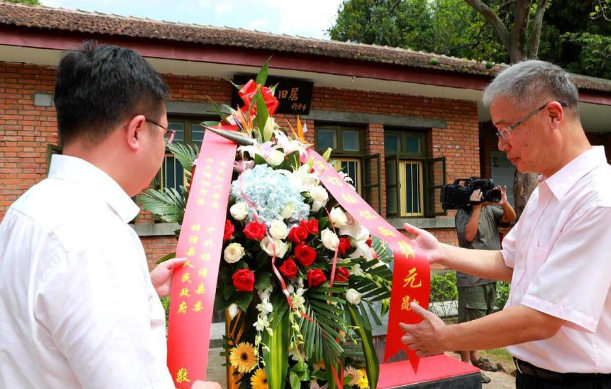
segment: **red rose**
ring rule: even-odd
[[[295,251],[295,255],[298,261],[304,266],[309,266],[313,264],[315,260],[317,255],[316,251],[312,247],[307,246],[303,243],[301,243],[296,246]]]
[[[231,239],[235,230],[234,226],[233,225],[230,221],[231,220],[226,220],[224,232],[223,241],[226,241]]]
[[[370,237],[366,242],[366,244],[370,247],[372,247],[372,240]]]
[[[293,259],[294,258],[288,258],[279,268],[279,272],[287,278],[290,279],[294,278],[297,274],[298,272],[298,268]]]
[[[308,272],[308,283],[309,287],[315,287],[320,285],[326,281],[327,281],[327,278],[321,269],[310,269]]]
[[[350,275],[349,271],[346,267],[342,267],[340,268],[336,268],[335,276],[334,280],[338,282],[347,282]]]
[[[305,228],[301,226],[296,226],[298,227],[293,227],[289,232],[288,236],[288,240],[294,243],[300,243],[304,241],[307,237],[308,236],[308,232]]]
[[[241,269],[235,272],[232,278],[234,287],[239,291],[248,292],[252,292],[254,287],[255,278],[254,273],[247,269]]]
[[[306,229],[309,234],[317,234],[318,232],[318,221],[317,219],[314,219],[310,220],[303,220],[300,224],[300,226]]]
[[[341,238],[340,236],[339,241],[338,251],[340,255],[344,255],[346,252],[352,248],[351,244],[350,239],[342,237]]]
[[[266,232],[266,227],[264,223],[260,223],[253,221],[248,224],[244,229],[244,233],[246,237],[252,240],[256,240],[258,241],[262,240],[265,236]]]
[[[255,81],[251,79],[242,88],[238,93],[244,102],[242,109],[245,113],[252,101],[255,97],[257,92],[257,88],[260,88],[269,115],[272,116],[275,112],[279,105],[279,101],[275,97],[272,92],[270,88],[259,85],[256,85]],[[252,114],[256,113],[256,106],[250,113]]]

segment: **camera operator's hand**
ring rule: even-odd
[[[482,200],[483,194],[480,189],[475,189],[472,193],[470,197],[470,201],[475,202],[479,202],[481,203],[476,204],[472,204],[474,208],[478,208],[483,206],[486,205],[484,202],[481,202]]]
[[[502,206],[503,205],[508,203],[507,194],[507,186],[501,187],[502,186],[498,186],[494,189],[497,189],[501,191],[501,202],[500,200],[497,204]]]

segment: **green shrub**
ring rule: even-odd
[[[457,310],[457,305],[458,293],[456,285],[456,273],[453,271],[448,271],[443,273],[433,274],[431,278],[430,303],[431,310],[439,316],[447,318],[448,317],[456,314]]]
[[[508,299],[510,290],[510,284],[506,282],[502,281],[498,281],[496,285],[496,301],[495,305],[497,306],[499,310],[502,310],[506,303]]]

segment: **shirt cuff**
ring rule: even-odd
[[[532,295],[526,294],[520,303],[525,306],[572,323],[586,331],[591,333],[595,332],[598,325],[598,320],[575,310],[574,308],[555,304]]]

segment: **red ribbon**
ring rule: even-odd
[[[214,301],[223,241],[225,218],[227,210],[231,180],[236,151],[236,144],[210,131],[206,131],[199,156],[196,162],[197,166],[193,173],[187,204],[176,251],[177,257],[186,257],[188,260],[183,267],[173,273],[168,335],[168,368],[178,389],[189,389],[195,380],[205,380]],[[226,130],[235,130],[236,126],[219,126]]]
[[[402,332],[399,326],[400,322],[414,324],[423,321],[421,317],[413,312],[409,304],[415,302],[428,309],[430,286],[430,269],[425,256],[419,249],[416,242],[412,241],[403,235],[373,210],[343,178],[336,171],[322,156],[310,149],[307,153],[306,160],[313,160],[313,166],[325,187],[348,213],[374,235],[383,240],[390,245],[394,255],[393,281],[384,360],[389,359],[402,348],[406,351],[413,368],[417,371],[420,358],[411,350],[401,342]]]

